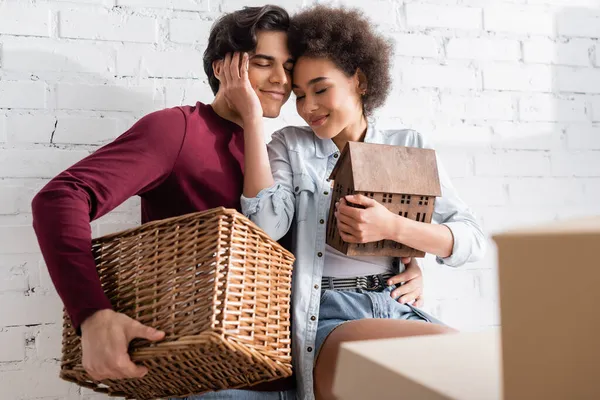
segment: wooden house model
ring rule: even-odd
[[[425,253],[390,240],[361,244],[345,243],[339,235],[335,215],[335,203],[342,197],[352,194],[360,194],[373,198],[394,213],[413,220],[427,223],[431,223],[436,197],[442,196],[438,173],[435,151],[431,149],[356,142],[349,142],[344,148],[338,162],[331,174],[332,186],[332,201],[328,219],[326,243],[346,255],[355,256],[369,255],[403,257],[424,257]]]

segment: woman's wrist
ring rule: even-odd
[[[399,215],[394,215],[393,227],[390,239],[394,241],[399,243],[403,243],[408,235],[409,237],[409,232],[414,221]]]

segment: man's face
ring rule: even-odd
[[[291,92],[291,73],[293,66],[293,62],[287,47],[287,35],[285,32],[273,31],[259,31],[257,34],[257,46],[254,52],[249,53],[249,63],[248,78],[259,99],[262,106],[264,117],[273,118],[279,116],[281,108],[288,99]]]

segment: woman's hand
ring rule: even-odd
[[[247,53],[236,53],[228,53],[222,63],[219,76],[220,85],[228,106],[238,114],[244,122],[254,121],[258,119],[262,119],[263,112],[261,103],[248,78],[249,58]]]
[[[421,307],[424,305],[423,290],[423,280],[422,271],[416,260],[410,257],[408,257],[401,260],[406,267],[403,272],[393,277],[388,279],[387,284],[391,286],[392,285],[402,284],[391,292],[391,297],[403,304],[415,302],[411,304],[416,307]]]
[[[348,195],[341,199],[336,205],[335,215],[337,220],[337,226],[341,237],[345,242],[352,243],[363,243],[376,242],[382,240],[393,240],[397,227],[396,215],[375,200],[363,195]],[[348,206],[348,202],[359,205],[364,206],[364,209]]]

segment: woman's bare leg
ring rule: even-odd
[[[335,374],[338,351],[341,343],[351,341],[427,335],[457,332],[453,328],[421,321],[414,321],[387,319],[362,319],[345,323],[334,329],[324,342],[320,350],[314,370],[314,383],[316,400],[325,400],[334,399],[332,391],[333,381]]]

